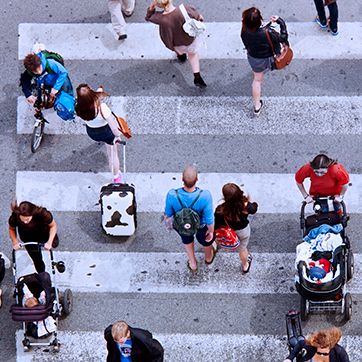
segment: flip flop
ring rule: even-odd
[[[251,255],[249,253],[248,258],[248,262],[249,264],[247,270],[243,271],[245,270],[242,270],[242,274],[247,274],[249,272],[251,265],[253,259]]]
[[[198,270],[197,266],[196,269],[192,269],[189,263],[189,261],[187,261],[187,267],[192,273],[196,273]]]
[[[217,248],[216,250],[213,246],[212,251],[213,249],[213,254],[212,258],[209,262],[205,260],[205,264],[207,265],[211,265],[214,261],[215,257],[217,253]]]

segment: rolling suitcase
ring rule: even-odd
[[[102,221],[102,226],[104,230],[108,235],[117,236],[130,236],[134,234],[137,224],[136,206],[135,187],[126,183],[111,183],[101,187],[100,198]],[[122,140],[123,150],[123,180],[126,181],[126,142]]]

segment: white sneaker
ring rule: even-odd
[[[6,257],[6,255],[0,252],[1,257],[4,259],[5,263],[5,268],[8,269],[10,268],[11,264],[10,260]]]

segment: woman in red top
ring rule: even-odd
[[[295,179],[298,187],[304,198],[307,203],[313,202],[313,197],[335,196],[334,205],[336,211],[340,209],[340,203],[347,189],[349,181],[349,175],[345,168],[335,160],[331,159],[324,154],[319,154],[309,163],[300,168],[295,175]],[[310,178],[311,183],[309,193],[305,189],[303,183],[306,178]]]

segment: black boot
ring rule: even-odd
[[[195,86],[202,88],[203,88],[207,87],[206,83],[205,83],[200,74],[201,73],[194,73],[194,82]]]

